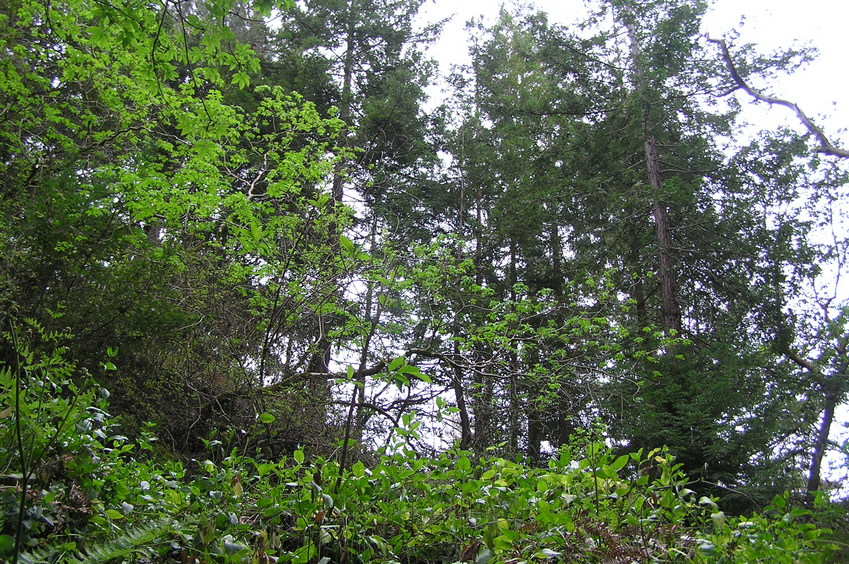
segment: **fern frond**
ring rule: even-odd
[[[32,552],[20,555],[19,561],[23,564],[49,564],[60,561],[67,564],[101,564],[114,560],[122,559],[133,555],[137,550],[151,544],[163,536],[175,530],[171,519],[167,518],[124,531],[120,536],[88,547],[84,552],[80,551],[75,554],[68,554],[53,546],[40,547]]]

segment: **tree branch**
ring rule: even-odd
[[[812,362],[802,357],[797,353],[790,350],[786,350],[784,355],[798,366],[807,370],[812,373],[816,373],[817,372],[816,368]]]
[[[820,145],[818,152],[828,154],[842,158],[849,158],[849,151],[835,146],[824,133],[801,109],[797,104],[784,99],[764,94],[752,88],[743,78],[740,74],[731,57],[726,41],[722,39],[713,39],[708,36],[706,41],[716,44],[720,47],[721,53],[736,88],[731,89],[728,93],[741,89],[756,100],[785,107],[793,111],[804,127],[816,138]]]

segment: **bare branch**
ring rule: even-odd
[[[784,353],[786,357],[800,367],[805,369],[814,374],[817,370],[813,363],[807,359],[804,358],[797,353],[788,349]]]
[[[716,44],[720,47],[723,59],[734,82],[737,86],[728,93],[741,89],[751,96],[756,100],[785,107],[793,111],[801,123],[819,142],[819,152],[843,158],[849,158],[849,150],[834,146],[824,133],[801,109],[797,104],[784,99],[764,94],[752,88],[743,78],[738,71],[731,57],[726,41],[722,39],[713,39],[707,36],[707,41]]]

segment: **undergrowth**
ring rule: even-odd
[[[90,382],[79,388],[69,380],[73,368],[58,349],[49,355],[23,354],[19,367],[0,369],[0,455],[0,560],[33,564],[45,562],[131,562],[201,564],[319,563],[556,562],[825,562],[837,547],[827,529],[816,526],[818,508],[832,507],[821,496],[812,510],[794,506],[782,495],[758,515],[726,516],[684,476],[676,462],[662,449],[616,456],[600,441],[584,438],[559,451],[546,468],[535,468],[518,461],[451,450],[435,458],[421,458],[405,447],[404,435],[371,466],[358,462],[341,472],[337,461],[307,456],[300,450],[279,460],[261,460],[231,452],[220,461],[197,460],[188,471],[181,463],[157,460],[152,454],[153,435],[148,431],[135,443],[120,435],[115,421],[108,415],[107,395]]]

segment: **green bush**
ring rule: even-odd
[[[519,461],[452,450],[434,458],[419,457],[401,442],[369,467],[360,461],[343,470],[335,460],[308,457],[300,450],[278,461],[259,460],[233,451],[221,459],[210,441],[210,459],[195,461],[187,471],[180,463],[157,460],[152,453],[150,428],[134,443],[119,434],[117,423],[108,413],[107,395],[64,359],[60,345],[43,354],[17,344],[20,363],[0,369],[3,404],[0,421],[0,447],[4,462],[0,500],[0,559],[25,562],[170,562],[246,564],[280,562],[297,564],[339,562],[590,562],[615,561],[746,562],[823,562],[835,547],[827,529],[816,527],[813,512],[793,506],[781,496],[760,514],[732,518],[719,511],[714,500],[700,495],[665,449],[616,456],[600,441],[585,438],[564,449],[543,469]],[[43,340],[56,343],[61,337],[40,334]],[[416,431],[411,423],[398,438]]]

